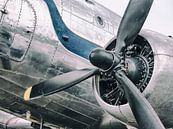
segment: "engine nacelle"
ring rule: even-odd
[[[173,74],[173,39],[152,31],[144,30],[140,34],[135,40],[133,45],[130,45],[127,49],[126,55],[127,55],[126,61],[127,75],[133,82],[137,87],[145,96],[157,113],[161,120],[167,129],[168,128],[173,127],[173,93],[172,95],[173,89],[173,78],[172,80]],[[137,126],[137,124],[125,97],[121,94],[123,94],[122,88],[118,87],[118,83],[116,82],[115,78],[109,76],[103,73],[93,78],[93,86],[96,99],[103,109],[104,109],[113,116],[118,119],[133,126]],[[113,42],[116,42],[116,40],[112,40],[106,48],[110,50],[114,48]]]

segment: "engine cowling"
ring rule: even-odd
[[[147,30],[140,32],[140,36],[137,37],[133,44],[132,44],[126,48],[126,53],[125,60],[124,64],[127,75],[131,80],[144,95],[153,107],[157,113],[163,123],[167,127],[173,127],[173,115],[172,117],[173,111],[172,107],[173,105],[173,78],[172,80],[173,74],[173,39],[155,32]],[[116,118],[133,126],[137,126],[137,124],[125,97],[122,89],[118,85],[120,84],[116,80],[113,75],[102,72],[101,74],[96,76],[93,79],[93,86],[96,99],[103,109],[104,109],[109,113]],[[114,38],[106,47],[107,50],[112,50],[114,44],[115,44],[116,40]]]

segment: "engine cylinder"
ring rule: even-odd
[[[154,62],[154,57],[152,49],[148,42],[142,37],[140,36],[138,36],[134,43],[126,47],[125,52],[124,60],[122,61],[121,65],[124,65],[125,70],[127,75],[129,78],[136,86],[142,93],[144,90],[147,86],[151,78],[153,72]],[[99,80],[99,93],[102,99],[107,103],[113,105],[122,105],[127,103],[127,100],[124,94],[124,91],[122,90],[120,85],[116,79],[115,75],[116,69],[111,72],[101,72]],[[114,48],[115,47],[111,45],[113,44],[109,44],[106,48],[106,50],[112,51]]]
[[[173,78],[172,80],[173,74],[173,39],[155,32],[150,31],[146,30],[141,32],[135,42],[126,48],[126,53],[125,68],[127,71],[128,78],[129,77],[137,87],[145,96],[157,113],[164,125],[168,128],[173,126],[173,112],[172,108],[173,104]],[[109,76],[105,77],[103,72],[101,76],[96,76],[93,80],[93,86],[95,95],[98,102],[101,106],[103,108],[109,113],[120,120],[129,124],[133,126],[137,126],[137,125],[125,96],[122,95],[123,93],[122,89],[120,89],[117,82],[116,83],[116,78],[108,79]],[[116,40],[113,40],[105,49],[110,49],[114,47]],[[143,53],[143,52],[146,54],[138,54],[138,52]]]

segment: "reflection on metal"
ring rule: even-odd
[[[42,125],[44,124],[39,124],[38,122],[34,123],[36,122],[31,122],[26,120],[13,115],[9,113],[5,112],[1,110],[0,111],[0,128],[3,129],[40,129],[38,128],[43,129],[69,129],[71,128],[62,127],[58,126],[60,127],[55,127],[51,126],[53,127],[49,126],[49,127]]]
[[[13,60],[20,61],[24,60],[24,58],[28,50],[29,49],[34,36],[35,31],[37,22],[37,17],[36,12],[30,1],[26,0],[11,0],[13,1],[6,0],[5,4],[2,6],[0,27],[1,33],[2,34],[4,29],[11,35],[10,38],[10,45],[8,49],[8,52],[4,53],[1,53],[1,55],[5,56],[5,57]],[[15,31],[20,27],[22,27],[26,28],[24,33],[22,33],[22,36],[19,32]],[[5,10],[5,12],[9,12],[4,14],[4,11],[2,10]],[[12,10],[12,8],[15,8],[15,10]]]
[[[44,121],[43,118],[41,118],[40,125],[40,129],[44,129],[43,128]]]
[[[73,88],[61,93],[61,94],[30,102],[27,103],[22,99],[24,91],[26,88],[41,81],[63,73],[68,72],[74,69],[84,68],[87,67],[91,67],[88,61],[72,53],[63,47],[55,33],[52,22],[47,5],[44,1],[29,0],[33,7],[37,13],[37,25],[31,45],[28,50],[26,54],[24,59],[20,62],[10,59],[11,69],[4,68],[0,59],[0,80],[1,84],[0,89],[0,107],[12,112],[20,116],[21,117],[25,117],[26,112],[29,111],[31,112],[31,116],[35,118],[40,119],[40,115],[42,115],[44,119],[45,123],[44,125],[48,125],[52,126],[62,125],[62,127],[72,127],[76,129],[86,128],[98,122],[103,113],[103,110],[99,108],[93,95],[92,90],[91,81],[89,80],[80,84]],[[4,36],[0,38],[0,40],[4,40],[8,43],[16,41],[17,49],[21,49],[19,47],[25,43],[23,39],[29,39],[30,33],[27,26],[24,25],[28,24],[29,26],[33,26],[33,13],[26,13],[22,12],[19,26],[10,26],[11,21],[6,25],[4,21],[3,24],[2,34]],[[11,0],[7,6],[10,16],[14,15],[13,19],[17,22],[18,13],[20,9],[20,0],[15,1]],[[33,10],[28,7],[27,3],[23,1],[23,8],[21,8],[29,11]],[[4,32],[10,35],[9,40],[5,39]],[[18,37],[18,41],[17,39],[13,41],[13,34],[16,33],[15,39]],[[0,0],[3,5],[4,0]],[[78,45],[75,46],[77,49]],[[26,50],[28,47],[26,45]]]
[[[111,12],[95,2],[92,5],[90,0],[72,0],[54,0],[56,5],[54,9],[50,11],[47,5],[52,6],[52,0],[0,0],[0,55],[0,107],[14,113],[21,117],[25,117],[26,112],[30,110],[30,116],[39,120],[41,114],[44,119],[46,125],[54,126],[61,125],[64,127],[70,127],[75,129],[94,128],[99,124],[105,112],[103,108],[115,117],[126,123],[136,126],[136,122],[127,103],[119,106],[111,105],[111,103],[117,103],[110,98],[109,104],[104,101],[100,98],[99,79],[94,80],[96,86],[94,90],[96,98],[94,97],[91,80],[87,80],[66,91],[36,100],[26,102],[22,99],[25,89],[32,85],[36,84],[43,80],[49,79],[55,76],[77,69],[88,68],[92,67],[88,61],[82,57],[87,57],[87,55],[91,49],[86,52],[87,47],[93,48],[97,46],[105,46],[108,41],[113,38],[117,32],[117,28],[121,17]],[[143,44],[145,54],[137,59],[133,60],[129,60],[131,65],[137,65],[141,69],[136,73],[134,69],[130,71],[131,77],[143,74],[136,83],[143,83],[144,85],[140,88],[146,96],[161,117],[167,127],[173,126],[172,107],[173,102],[172,85],[173,54],[172,53],[173,43],[172,39],[150,31],[144,31],[143,35],[151,46],[153,53],[149,47],[145,48]],[[135,49],[134,45],[128,47],[131,58],[135,53],[131,49]],[[104,27],[99,27],[95,17],[98,16],[98,23]],[[62,21],[57,22],[58,18]],[[102,107],[98,106],[97,101]],[[51,14],[52,11],[56,12],[56,13]],[[59,15],[56,11],[60,11]],[[149,67],[145,64],[149,63]],[[146,53],[150,54],[151,51],[151,55],[147,55]],[[154,62],[152,57],[152,56],[154,56]],[[54,20],[54,26],[52,23]],[[71,49],[76,50],[75,52]],[[118,93],[116,97],[118,98]]]
[[[0,123],[3,127],[4,129],[13,128],[18,128],[29,129],[33,129],[31,126],[31,122],[27,121],[23,119],[10,114],[2,111],[0,111]]]

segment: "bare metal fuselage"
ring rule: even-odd
[[[0,107],[7,112],[11,112],[21,117],[25,117],[26,112],[30,112],[32,116],[38,121],[42,118],[49,123],[77,128],[84,128],[92,126],[100,120],[102,115],[104,112],[96,103],[92,90],[91,80],[86,81],[64,92],[47,97],[44,97],[38,100],[34,100],[30,102],[24,102],[23,97],[24,90],[28,87],[41,81],[66,72],[76,69],[91,67],[91,66],[87,60],[69,51],[62,45],[55,32],[49,12],[46,3],[42,0],[38,1],[32,0],[17,0],[7,1],[1,0],[0,3],[1,12],[0,27],[2,46],[6,51],[1,51],[0,76],[1,87],[0,88]],[[93,17],[93,22],[87,21],[91,16],[96,15],[106,16],[107,15],[104,11],[100,14],[96,12],[103,8],[107,12],[109,11],[99,5],[96,5],[97,11],[93,8],[92,10],[94,14],[88,16],[84,16],[85,12],[81,12],[77,10],[71,13],[68,6],[70,4],[71,8],[78,9],[82,6],[86,8],[86,12],[92,6],[84,1],[81,2],[77,1],[61,1],[65,4],[59,3],[59,10],[67,26],[79,34],[87,39],[103,46],[113,37],[114,30],[112,24],[112,34],[107,32],[109,30],[103,30],[99,24],[95,22],[95,17]],[[90,29],[85,29],[86,23]],[[9,46],[3,46],[4,43],[9,44]],[[75,19],[68,19],[68,16]],[[109,15],[114,15],[111,11]],[[81,16],[87,17],[85,20]],[[107,27],[108,23],[103,26]],[[110,20],[105,18],[108,22]],[[78,22],[74,21],[78,19]]]
[[[21,117],[26,117],[26,113],[31,115],[31,119],[38,121],[43,118],[45,122],[49,123],[72,127],[76,129],[89,128],[99,123],[105,113],[97,104],[97,100],[101,106],[111,114],[122,121],[130,124],[136,126],[136,123],[127,103],[118,107],[108,105],[102,101],[97,93],[94,95],[92,87],[91,79],[81,83],[78,85],[63,92],[39,99],[26,102],[23,99],[23,94],[26,88],[39,82],[57,75],[68,72],[72,70],[77,69],[92,67],[87,59],[86,54],[82,54],[80,50],[77,51],[76,48],[83,48],[82,43],[77,45],[72,41],[76,41],[74,37],[77,36],[79,42],[84,41],[87,43],[91,43],[97,46],[102,47],[106,45],[108,41],[112,39],[116,35],[120,17],[94,2],[82,0],[83,1],[73,0],[53,0],[59,12],[60,16],[69,30],[67,30],[62,27],[57,25],[54,13],[50,9],[48,0],[0,0],[0,19],[0,42],[1,47],[0,52],[1,56],[0,65],[0,107],[4,110],[15,114]],[[153,78],[144,92],[166,126],[171,127],[173,126],[172,108],[172,97],[171,93],[172,89],[171,81],[172,71],[172,39],[150,31],[144,31],[140,34],[147,39],[151,46],[155,54],[155,60]],[[166,63],[167,59],[171,62]],[[166,48],[170,46],[170,50]],[[162,87],[165,83],[165,88]],[[70,29],[73,33],[69,32]],[[165,48],[163,42],[165,42]]]

